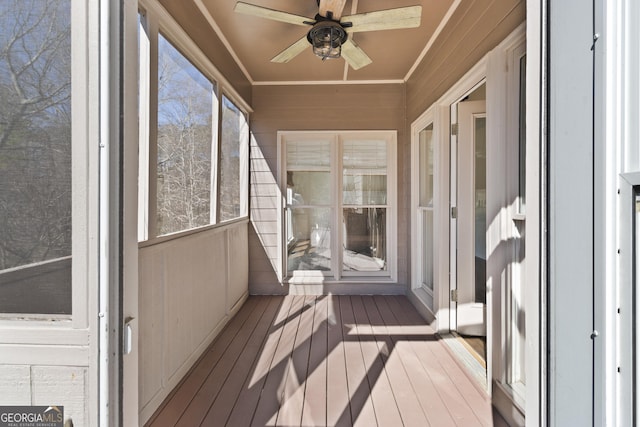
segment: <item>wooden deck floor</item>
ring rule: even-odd
[[[252,296],[149,422],[149,426],[352,426],[487,426],[503,424],[494,420],[489,398],[477,388],[405,297],[393,296],[263,296]]]

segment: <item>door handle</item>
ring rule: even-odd
[[[130,354],[132,350],[133,344],[132,339],[133,333],[132,322],[136,318],[129,316],[124,319],[123,338],[123,355]]]

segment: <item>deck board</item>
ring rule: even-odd
[[[227,325],[220,334],[216,340],[217,345],[210,348],[203,356],[181,383],[174,391],[174,392],[161,408],[161,411],[154,416],[154,426],[159,427],[168,427],[176,425],[178,421],[195,395],[198,391],[215,365],[222,356],[226,348],[241,328],[244,323],[251,313],[260,303],[260,299],[249,299],[242,308]]]
[[[399,296],[330,296],[251,296],[174,392],[170,395],[147,424],[152,427],[180,425],[189,426],[353,426],[491,426],[494,422],[489,398],[473,381],[424,321],[406,298]]]
[[[223,355],[207,377],[205,381],[191,401],[176,425],[180,427],[188,427],[201,424],[211,406],[222,389],[237,360],[237,355],[241,355],[261,317],[266,307],[266,301],[261,301],[260,307],[254,309],[232,341],[227,347]]]
[[[401,354],[395,347],[398,341],[394,340],[372,296],[361,297],[371,325],[380,326],[380,333],[374,334],[380,356],[384,364],[384,368],[386,372],[401,419],[403,426],[409,426],[422,427],[430,425],[417,397],[415,390],[411,386],[411,382],[403,363]]]
[[[326,359],[327,367],[327,402],[326,400],[327,425],[340,427],[352,425],[351,409],[350,404],[350,396],[348,384],[345,349],[343,331],[343,324],[340,306],[340,301],[338,297],[330,295],[326,297],[327,303],[327,355]]]
[[[312,335],[310,356],[309,359],[309,371],[306,382],[301,425],[327,425],[327,351],[328,339],[327,326],[327,308],[328,304],[326,296],[323,298],[319,298],[314,301],[314,313],[313,324],[314,334]]]
[[[275,317],[280,306],[280,298],[273,297],[268,301],[268,305],[255,329],[249,341],[243,351],[238,357],[238,359],[224,385],[224,391],[212,404],[207,414],[202,423],[204,425],[224,425],[230,416],[235,403],[240,395],[244,387],[248,386],[249,374],[254,371],[258,359],[254,356],[262,350],[266,341],[267,332]]]

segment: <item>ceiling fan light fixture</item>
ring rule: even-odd
[[[323,59],[332,59],[341,57],[341,45],[347,40],[348,36],[345,30],[338,22],[330,20],[318,21],[309,32],[307,38],[312,45],[314,54]]]

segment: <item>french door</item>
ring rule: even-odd
[[[455,273],[451,282],[455,317],[452,321],[456,331],[465,335],[486,336],[486,202],[486,108],[484,100],[468,101],[464,100],[457,103],[453,111],[457,118],[457,132],[452,137],[452,216],[451,225],[452,269]]]
[[[299,277],[338,280],[343,278],[364,276],[393,277],[395,262],[394,258],[395,224],[393,219],[395,210],[395,132],[285,132],[280,138],[284,167],[281,171],[282,189],[285,199],[283,229],[285,244],[284,256],[286,276],[291,278]]]

